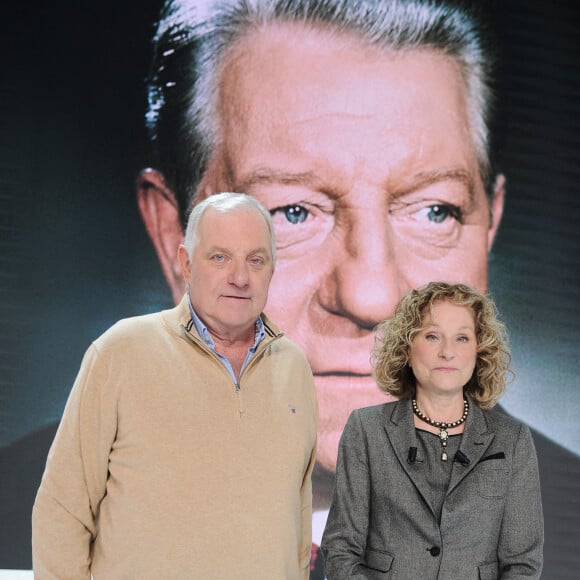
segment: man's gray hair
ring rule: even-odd
[[[253,30],[275,22],[293,23],[353,35],[379,48],[406,51],[424,48],[440,52],[454,59],[460,66],[467,90],[470,128],[482,178],[487,191],[491,193],[490,132],[492,93],[490,88],[492,60],[489,48],[483,40],[483,28],[474,11],[467,8],[466,3],[449,0],[168,0],[163,8],[155,37],[155,52],[152,72],[149,81],[149,107],[146,120],[160,169],[176,195],[182,219],[194,201],[196,190],[219,140],[217,112],[218,88],[220,64],[233,46]]]
[[[210,208],[217,212],[224,214],[229,214],[242,211],[257,212],[263,217],[268,230],[273,264],[276,262],[276,245],[274,228],[270,214],[255,198],[242,193],[222,192],[208,197],[196,205],[192,210],[189,216],[185,232],[184,245],[190,258],[193,258],[193,253],[199,241],[199,226],[201,219],[207,210]]]

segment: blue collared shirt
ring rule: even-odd
[[[218,357],[222,362],[228,371],[236,387],[238,387],[238,382],[230,362],[227,358],[216,351],[214,340],[206,326],[197,315],[191,303],[190,297],[188,293],[188,303],[191,316],[196,330],[203,341]],[[240,375],[255,353],[260,343],[265,338],[265,333],[264,324],[260,316],[255,321],[255,339],[254,344],[250,347],[242,365]]]

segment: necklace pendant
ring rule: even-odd
[[[448,423],[449,422],[438,422],[431,419],[419,410],[416,402],[416,398],[412,398],[412,405],[413,413],[423,421],[434,427],[439,428],[439,436],[441,444],[441,460],[445,462],[448,461],[447,447],[449,436],[448,429],[457,427],[465,422],[468,416],[469,408],[469,403],[467,399],[464,399],[464,414],[456,421]]]

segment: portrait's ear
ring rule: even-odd
[[[137,199],[140,212],[147,231],[156,251],[163,272],[171,290],[174,302],[179,302],[186,290],[178,257],[178,248],[183,240],[183,233],[176,199],[173,193],[166,185],[163,175],[154,169],[147,168],[141,171],[137,180]]]
[[[500,225],[503,213],[505,197],[505,186],[506,182],[504,174],[498,174],[495,180],[493,198],[490,207],[490,225],[488,233],[488,252],[491,251],[496,235]]]

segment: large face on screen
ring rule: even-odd
[[[371,377],[370,355],[374,325],[390,315],[405,291],[434,279],[470,283],[482,292],[487,287],[487,256],[501,212],[501,195],[496,196],[492,221],[471,137],[464,84],[458,66],[446,56],[426,50],[386,54],[350,36],[335,36],[289,25],[262,29],[239,45],[227,58],[221,71],[219,110],[221,140],[197,193],[201,196],[224,190],[241,191],[255,196],[272,213],[277,235],[278,260],[265,311],[305,350],[315,375],[320,405],[319,464],[334,470],[339,439],[350,410],[386,401]]]

